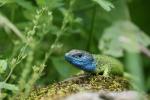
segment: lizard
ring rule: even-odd
[[[105,76],[116,75],[123,76],[124,72],[123,64],[118,60],[112,57],[104,55],[96,54],[92,54],[86,51],[82,50],[73,49],[73,50],[68,51],[70,52],[65,53],[65,57],[64,55],[66,61],[78,68],[84,71],[85,72],[96,74],[101,74]]]

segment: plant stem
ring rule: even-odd
[[[6,83],[10,77],[16,65],[14,65],[11,69],[8,75],[4,81]]]
[[[96,5],[95,5],[92,11],[92,12],[91,24],[89,33],[89,37],[88,41],[89,39],[87,47],[88,51],[91,51],[91,47],[93,40],[94,27],[96,15]]]

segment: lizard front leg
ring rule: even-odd
[[[103,65],[103,76],[107,77],[110,76],[111,69],[109,65],[105,65],[104,67]]]

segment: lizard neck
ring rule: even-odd
[[[82,68],[80,69],[84,69],[83,70],[88,72],[92,72],[96,70],[96,62],[94,61],[90,63],[80,67]]]

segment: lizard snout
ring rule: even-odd
[[[69,53],[65,53],[65,57],[64,55],[65,60],[68,60],[70,58]]]

